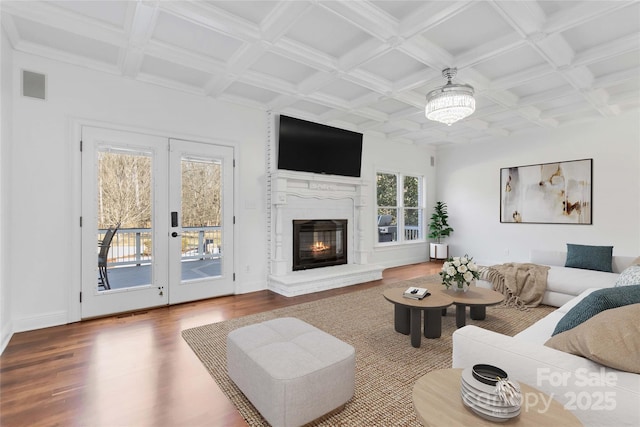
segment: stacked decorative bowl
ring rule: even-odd
[[[480,417],[495,422],[504,422],[519,415],[521,408],[521,400],[520,387],[518,383],[508,379],[507,373],[495,366],[480,364],[463,370],[461,380],[461,395],[463,404]],[[499,393],[496,386],[500,380],[504,380],[500,386],[504,390],[504,385],[508,388],[506,397],[504,392]]]

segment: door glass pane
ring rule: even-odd
[[[183,157],[181,161],[182,250],[181,261],[181,280],[186,281],[212,277],[221,275],[222,240],[221,225],[221,172],[222,167],[220,162],[208,159],[196,159]]]
[[[152,242],[152,224],[151,217],[152,195],[152,160],[151,153],[130,152],[102,149],[98,151],[98,198],[97,203],[98,229],[97,233],[98,271],[97,287],[99,291],[119,289],[151,284]]]

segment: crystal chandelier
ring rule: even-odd
[[[427,101],[425,109],[425,114],[428,119],[444,123],[449,126],[457,121],[467,117],[475,111],[474,89],[469,85],[453,84],[451,80],[457,73],[457,68],[447,68],[442,71],[442,76],[448,79],[447,84],[428,93],[426,97]]]

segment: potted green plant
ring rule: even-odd
[[[448,215],[446,202],[438,201],[435,206],[433,214],[431,216],[431,221],[429,224],[429,232],[428,237],[432,239],[436,239],[436,243],[430,243],[430,259],[446,259],[448,256],[448,245],[443,243],[442,244],[442,239],[449,236],[454,230],[448,225]]]

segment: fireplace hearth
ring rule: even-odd
[[[328,220],[293,220],[293,271],[305,270],[315,268],[347,264],[347,219],[342,219],[338,220],[334,219]]]

